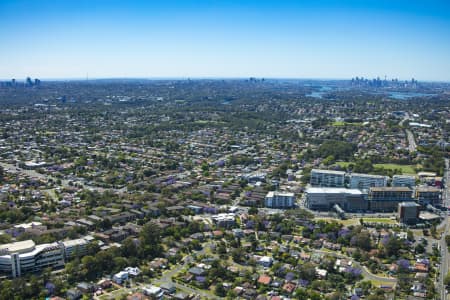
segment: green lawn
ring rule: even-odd
[[[361,126],[362,124],[363,123],[356,122],[352,123],[343,121],[334,121],[332,124],[332,126],[343,126],[348,125],[357,126]]]
[[[363,221],[367,223],[378,223],[391,224],[395,224],[398,223],[394,220],[387,218],[363,218]]]
[[[350,164],[352,163],[349,162],[336,162],[336,164],[343,168],[345,168]]]
[[[330,222],[334,221],[338,223],[342,224],[345,226],[355,225],[359,225],[359,219],[355,218],[343,220],[329,217],[317,217],[313,219],[318,221],[321,220]]]
[[[415,170],[414,169],[415,166],[413,165],[409,165],[391,164],[374,164],[374,167],[378,168],[391,169],[391,170],[395,169],[399,169],[401,170],[403,174],[416,174]]]
[[[386,164],[374,164],[374,167],[377,168],[392,169],[390,170],[399,169],[401,170],[403,174],[416,174],[416,172],[414,169],[415,166],[413,165],[404,165],[388,163]],[[343,168],[347,168],[348,166],[351,162],[336,162],[336,164]]]

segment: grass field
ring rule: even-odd
[[[344,225],[345,226],[355,225],[359,225],[359,219],[355,219],[357,218],[343,220],[329,217],[320,217],[313,219],[317,221],[321,220],[330,222],[332,221],[336,221],[336,222]]]
[[[369,223],[378,223],[391,224],[395,224],[398,223],[394,220],[387,218],[363,218],[363,221]]]
[[[374,164],[374,167],[377,168],[392,169],[390,170],[399,169],[401,170],[403,174],[416,174],[416,172],[414,169],[415,166],[413,165],[409,165],[391,164]],[[345,168],[351,163],[349,162],[336,162],[336,164],[343,168]]]
[[[391,164],[374,164],[374,167],[378,168],[391,169],[391,170],[395,169],[399,169],[401,170],[403,174],[416,174],[415,170],[414,169],[414,165],[409,165]]]
[[[343,168],[345,168],[351,163],[349,162],[336,162],[336,164]]]
[[[356,123],[351,123],[343,121],[334,121],[332,124],[332,126],[343,126],[347,125],[354,126],[361,126],[362,124],[363,123],[354,122]]]

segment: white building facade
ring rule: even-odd
[[[393,176],[392,185],[394,187],[408,187],[413,188],[416,184],[416,180],[415,176],[409,175],[395,175]]]
[[[311,186],[318,187],[344,187],[345,181],[345,172],[341,171],[340,171],[314,169],[311,172],[310,182]]]
[[[350,175],[350,188],[353,189],[367,190],[371,187],[383,187],[387,186],[388,178],[387,176],[376,175],[362,174],[354,173]]]
[[[27,273],[34,273],[48,267],[55,268],[64,266],[66,260],[72,257],[76,254],[82,256],[86,254],[87,246],[90,240],[89,238],[84,238],[80,239],[61,242],[57,242],[37,245],[31,240],[23,241],[0,245],[0,272],[11,277],[19,277]]]
[[[266,195],[264,205],[265,203],[265,207],[274,208],[291,208],[293,207],[295,202],[295,198],[294,193],[288,192],[271,191]]]
[[[36,272],[48,267],[62,267],[65,263],[63,246],[58,243],[53,243],[36,245],[32,240],[28,240],[2,245],[0,247],[0,271],[3,273],[9,273],[11,277],[19,277],[26,273]]]

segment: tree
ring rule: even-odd
[[[222,283],[217,283],[215,290],[215,294],[220,297],[225,297],[226,293],[226,291]]]
[[[445,276],[444,280],[444,284],[447,286],[450,286],[450,272]]]
[[[154,256],[158,255],[162,251],[161,246],[161,232],[160,228],[156,224],[152,222],[148,222],[143,226],[141,231],[139,237],[141,243],[141,247],[143,250],[145,255],[149,255]]]
[[[396,237],[391,236],[388,240],[385,245],[386,254],[389,256],[397,255],[399,250],[401,249],[402,245],[401,241]]]
[[[445,242],[446,240],[447,247],[450,247],[450,235],[446,235],[445,238]]]
[[[315,265],[309,262],[300,266],[300,276],[302,279],[309,280],[315,278],[316,271],[315,270]]]
[[[121,251],[124,257],[134,257],[138,256],[138,248],[133,238],[131,237],[127,237],[122,244]]]
[[[249,208],[248,212],[250,215],[254,215],[258,214],[258,208],[254,207],[250,207],[252,208]]]
[[[365,231],[362,231],[357,234],[351,239],[351,243],[355,246],[356,246],[366,251],[369,251],[371,248],[371,239],[369,233]]]

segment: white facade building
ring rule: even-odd
[[[75,256],[83,256],[87,254],[88,247],[87,247],[92,240],[93,239],[91,236],[87,236],[82,238],[71,240],[61,242],[63,246],[64,250],[64,254],[66,259],[69,259]]]
[[[23,241],[0,245],[0,272],[12,277],[19,277],[27,273],[37,272],[45,268],[49,267],[53,268],[58,267],[63,267],[66,260],[72,257],[76,254],[82,256],[86,254],[88,243],[94,238],[87,236],[80,239],[36,245],[32,240]]]
[[[294,193],[288,192],[269,191],[265,198],[265,207],[274,208],[291,208],[294,206],[295,198]]]
[[[366,195],[358,189],[334,188],[323,188],[313,187],[309,188],[305,191],[306,197],[306,205],[309,209],[318,210],[331,210],[334,205],[337,204],[346,211],[363,211],[367,210],[367,202]]]
[[[367,190],[371,187],[383,187],[387,186],[388,178],[387,176],[376,175],[362,174],[354,173],[350,175],[350,188],[353,189]]]
[[[412,188],[414,187],[416,183],[416,179],[415,176],[411,175],[395,175],[393,176],[392,185],[394,187],[408,187]]]
[[[0,245],[0,272],[7,273],[12,277],[19,277],[25,273],[36,272],[48,267],[63,267],[65,262],[64,257],[64,250],[62,245],[58,243],[53,243],[37,245],[31,240],[24,241],[7,244]]]
[[[341,171],[340,171],[314,169],[311,172],[310,182],[311,186],[326,187],[344,187],[345,181],[345,172]]]

